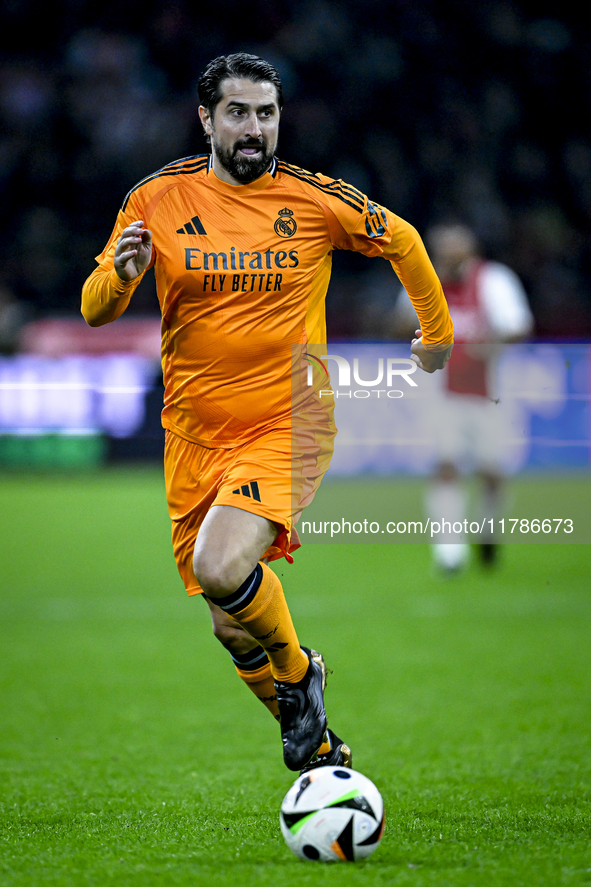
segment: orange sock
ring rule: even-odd
[[[308,657],[301,649],[280,581],[274,572],[265,564],[260,564],[254,572],[262,569],[262,576],[257,590],[243,609],[237,610],[232,606],[231,614],[236,620],[265,650],[270,660],[272,677],[276,680],[292,683],[296,683],[304,677],[309,665]],[[219,601],[220,606],[225,606]]]
[[[264,666],[255,671],[245,671],[236,666],[236,670],[239,676],[249,688],[266,707],[277,721],[279,718],[279,714],[273,677],[271,673],[270,663],[268,661]]]

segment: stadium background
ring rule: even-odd
[[[516,269],[528,289],[540,336],[587,336],[591,331],[590,279],[591,143],[587,123],[591,110],[590,27],[583,14],[554,4],[441,2],[377,2],[370,7],[357,1],[278,3],[256,0],[246,9],[236,0],[215,4],[129,2],[123,21],[119,4],[59,0],[50,7],[33,0],[3,0],[0,108],[1,255],[3,292],[21,301],[32,316],[78,313],[80,287],[108,236],[123,196],[136,181],[172,159],[206,150],[197,114],[196,79],[212,56],[232,50],[250,50],[275,62],[285,81],[286,105],[279,153],[286,161],[346,179],[422,229],[441,216],[459,212],[481,237],[488,253]],[[375,337],[383,293],[374,266],[343,255],[335,273],[329,309],[332,337]],[[133,312],[154,312],[152,292],[133,299]]]
[[[535,317],[537,339],[585,341],[591,333],[591,142],[585,122],[591,109],[590,29],[580,14],[556,11],[553,6],[500,2],[482,4],[378,2],[370,14],[361,2],[251,3],[247,14],[239,2],[225,2],[223,17],[214,6],[199,8],[187,2],[130,4],[123,22],[116,4],[2,2],[0,185],[3,207],[0,244],[0,346],[5,354],[23,352],[51,359],[48,363],[2,365],[0,460],[5,463],[160,457],[157,372],[138,365],[58,367],[52,362],[69,354],[133,351],[155,359],[157,303],[151,278],[141,284],[126,315],[137,326],[80,335],[79,290],[108,236],[123,196],[135,182],[174,158],[206,150],[197,113],[196,80],[210,57],[232,50],[249,50],[271,59],[284,77],[286,99],[279,153],[287,161],[345,179],[424,230],[434,221],[457,215],[474,228],[487,255],[512,266],[524,282]],[[345,252],[337,256],[327,306],[330,341],[382,339],[395,287],[389,267]],[[61,411],[75,411],[71,392],[112,386],[119,371],[121,388],[146,387],[148,419],[131,443],[97,419],[86,421],[108,434],[82,445],[72,436],[82,423],[60,418],[55,392],[47,417],[39,421],[40,401],[48,402],[47,384],[66,386]],[[69,427],[70,441],[27,434],[15,442],[11,431],[46,431]],[[47,381],[45,393],[30,393],[38,379]],[[119,395],[120,413],[125,413],[130,399]]]

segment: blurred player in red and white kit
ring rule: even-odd
[[[454,323],[456,344],[443,376],[443,389],[432,405],[436,467],[426,496],[428,516],[441,527],[464,522],[468,516],[468,499],[464,481],[467,474],[477,476],[479,481],[479,501],[474,519],[486,519],[485,534],[478,539],[481,558],[486,563],[494,562],[497,552],[490,530],[490,518],[495,522],[500,515],[504,479],[501,464],[502,432],[495,388],[496,369],[502,345],[526,339],[533,332],[533,318],[524,289],[517,275],[504,264],[482,259],[476,237],[468,227],[455,222],[436,225],[427,232],[425,239],[434,266],[441,281]],[[432,550],[437,567],[449,572],[459,570],[468,563],[469,549],[465,535],[447,531],[439,534]],[[411,328],[415,320],[411,303],[403,294],[397,306],[398,327],[405,325]]]

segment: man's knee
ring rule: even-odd
[[[499,472],[489,469],[483,469],[479,472],[480,478],[485,489],[488,494],[495,494],[499,492],[503,483],[503,479]]]
[[[435,471],[435,479],[442,482],[453,482],[459,479],[460,475],[457,466],[451,461],[447,460],[439,463]]]
[[[200,529],[196,540],[193,559],[193,569],[197,580],[208,596],[214,599],[231,594],[239,588],[256,566],[258,561],[272,543],[277,531],[275,525],[267,519],[232,506],[214,505],[208,513]]]
[[[239,587],[246,577],[241,578],[239,568],[233,560],[220,561],[206,549],[200,549],[196,548],[193,559],[193,570],[198,583],[207,595],[215,599],[232,593]]]

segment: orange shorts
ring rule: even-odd
[[[199,528],[212,505],[230,505],[266,518],[277,525],[277,537],[273,545],[264,555],[270,560],[285,557],[291,562],[290,552],[301,546],[296,531],[292,527],[294,515],[291,455],[291,428],[278,426],[249,442],[230,449],[209,449],[184,439],[167,429],[164,461],[168,508],[172,523],[172,537],[174,554],[179,572],[189,595],[200,594],[202,590],[195,578],[192,567],[194,547]]]

